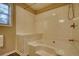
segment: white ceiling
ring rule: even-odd
[[[43,8],[51,4],[52,3],[26,3],[34,9],[34,10],[38,10]]]

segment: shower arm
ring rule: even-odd
[[[76,23],[74,22],[73,21],[75,18],[75,14],[74,5],[73,4],[69,4],[68,9],[68,20],[72,20],[72,22],[73,23],[69,26],[74,29],[79,25],[74,24]],[[70,16],[70,10],[72,14],[71,18]]]
[[[68,9],[68,18],[69,20],[73,20],[74,17],[75,19],[75,15],[74,8],[73,4],[69,4]],[[70,9],[72,12],[72,17],[70,19]]]

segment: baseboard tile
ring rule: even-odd
[[[16,52],[17,53],[21,56],[28,56],[22,53],[17,50],[12,50],[14,51],[11,51],[0,56],[7,56],[11,54]]]
[[[14,51],[11,51],[0,56],[7,56],[11,54],[16,52],[16,50],[12,50]]]

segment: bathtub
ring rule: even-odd
[[[29,54],[35,55],[48,56],[79,56],[79,42],[77,41],[75,41],[72,43],[65,39],[63,41],[61,40],[55,40],[56,43],[52,43],[52,41],[51,40],[47,42],[46,40],[46,43],[44,39],[42,39],[42,34],[37,33],[39,34],[38,35],[36,34],[28,34],[24,33],[26,34],[22,33],[24,34],[17,34],[17,47],[16,47],[18,51],[22,53],[24,55],[28,55],[26,54],[31,55]]]
[[[59,48],[60,45],[56,45],[46,44],[40,41],[31,41],[33,42],[28,42],[28,45],[32,47],[32,51],[34,48],[34,52],[32,53],[34,53],[41,56],[79,56],[79,49],[76,48],[76,47],[78,44],[75,46],[70,43],[70,44],[65,47],[61,47]]]
[[[28,42],[28,44],[32,49],[33,50],[34,48],[34,52],[36,55],[43,56],[60,56],[60,54],[58,54],[54,46],[46,44],[40,41],[31,41],[33,42]]]

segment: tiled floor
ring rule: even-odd
[[[16,53],[13,53],[7,56],[21,56],[19,54],[15,52]],[[35,54],[33,55],[26,55],[29,56],[41,56],[36,54]],[[58,56],[62,56],[60,55],[55,55]]]

